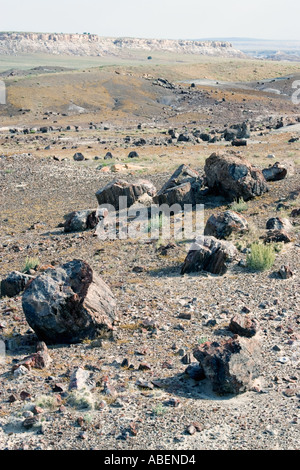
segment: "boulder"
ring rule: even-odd
[[[76,152],[73,157],[74,161],[84,161],[85,158],[83,154],[79,152]]]
[[[116,319],[116,302],[110,289],[104,282],[90,267],[86,262],[79,260],[74,260],[54,269],[49,269],[34,279],[24,292],[22,300],[22,305],[27,321],[40,340],[50,344],[76,343],[86,339],[92,339],[98,337],[111,337],[113,332],[113,324]]]
[[[75,211],[65,216],[64,230],[66,233],[73,232],[77,232],[95,228],[101,220],[102,220],[108,215],[108,211],[104,209],[100,210],[91,210]]]
[[[128,158],[138,158],[139,156],[137,152],[136,151],[132,151],[128,154]]]
[[[238,139],[246,139],[250,138],[250,125],[245,122],[241,124],[234,125],[224,131],[224,139],[227,141],[232,141]]]
[[[181,274],[200,271],[206,271],[215,274],[224,274],[227,270],[230,263],[234,260],[237,255],[237,249],[232,243],[222,240],[218,240],[214,237],[208,236],[203,236],[196,239],[188,253],[181,270]]]
[[[118,179],[106,185],[96,193],[97,200],[99,205],[103,205],[108,204],[113,206],[118,211],[120,207],[119,202],[120,204],[119,197],[127,197],[127,207],[132,206],[143,194],[147,194],[152,197],[156,194],[156,188],[150,181],[146,180],[141,180],[134,183],[130,183],[124,180]]]
[[[206,377],[211,383],[213,391],[219,395],[233,394],[236,395],[251,389],[253,385],[254,380],[258,378],[259,374],[260,350],[260,345],[257,337],[247,338],[236,336],[232,338],[218,342],[208,342],[198,346],[194,349],[193,353],[203,370]]]
[[[232,139],[231,145],[234,146],[238,147],[241,146],[247,146],[247,140],[243,139],[234,139],[233,141]]]
[[[111,152],[107,152],[104,158],[104,160],[112,159],[113,157],[112,153]]]
[[[238,200],[242,198],[246,201],[269,191],[264,177],[261,171],[253,166],[244,158],[234,153],[228,154],[218,153],[214,153],[206,160],[205,167],[206,183],[209,188],[224,196],[231,201]]]
[[[212,215],[208,220],[205,227],[204,231],[204,235],[213,236],[219,239],[225,239],[233,233],[245,233],[248,229],[248,223],[245,217],[242,216],[233,211],[228,210],[222,213],[216,215]]]
[[[180,134],[179,135],[177,141],[180,142],[190,142],[191,138],[188,133],[182,133]]]
[[[240,336],[247,337],[249,338],[255,336],[255,335],[258,331],[259,327],[258,322],[254,319],[252,319],[245,315],[241,315],[237,314],[231,319],[229,326],[229,330],[236,334]]]
[[[287,176],[291,176],[295,174],[295,169],[294,162],[290,162],[284,161],[282,162],[276,162],[274,165],[262,170],[262,172],[266,181],[276,181],[281,180],[287,177]]]
[[[288,232],[284,230],[279,230],[273,229],[275,230],[269,230],[266,235],[262,237],[264,241],[265,245],[267,243],[278,243],[282,242],[284,243],[288,243],[292,242],[293,238],[291,234]]]
[[[293,230],[293,226],[287,218],[273,217],[268,220],[266,224],[266,229],[269,230],[284,230],[288,232]]]
[[[199,138],[203,141],[208,142],[212,139],[211,138],[210,134],[206,133],[200,133]]]
[[[1,296],[13,297],[18,295],[23,291],[30,280],[34,279],[34,276],[16,271],[12,271],[6,278],[1,280]]]
[[[202,187],[203,181],[198,172],[183,164],[176,170],[170,178],[154,197],[154,203],[159,205],[166,204],[170,206],[174,204],[179,204],[182,206],[185,204],[196,204]]]
[[[86,370],[83,369],[79,367],[74,370],[70,377],[69,390],[85,390],[89,388],[90,388],[88,381],[90,377],[90,373]]]
[[[300,217],[300,208],[295,208],[297,209],[293,209],[291,213],[291,217],[295,218]]]
[[[294,274],[290,267],[286,265],[282,265],[277,274],[282,279],[288,279],[294,276]]]
[[[44,342],[39,342],[36,349],[36,353],[26,357],[13,366],[12,371],[18,370],[17,369],[22,366],[25,367],[29,370],[31,370],[31,368],[42,369],[48,368],[52,361],[52,360],[48,352],[48,348]]]

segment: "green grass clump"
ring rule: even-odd
[[[28,273],[30,269],[36,269],[40,264],[40,262],[38,258],[36,257],[31,258],[27,257],[25,261],[25,263],[24,267],[22,271],[24,273]]]
[[[209,341],[210,340],[206,337],[203,337],[198,339],[198,344],[200,344],[200,345],[205,343]]]
[[[251,244],[251,253],[247,257],[247,267],[254,271],[264,271],[269,269],[273,266],[276,256],[274,248],[272,245],[267,245],[256,243]]]
[[[152,411],[154,415],[159,416],[164,415],[167,411],[161,403],[158,404],[158,405],[152,408]]]
[[[152,232],[156,232],[158,231],[159,236],[162,232],[163,227],[166,220],[166,219],[163,213],[159,213],[161,214],[157,214],[148,221],[148,224],[146,228],[145,227],[145,232],[151,234]]]
[[[70,393],[67,400],[68,405],[79,410],[84,409],[93,410],[95,406],[95,402],[93,396],[89,391],[85,390],[83,391],[75,391]]]
[[[230,205],[230,209],[236,212],[242,212],[247,210],[248,209],[248,205],[242,198],[238,201],[236,201]]]
[[[56,409],[58,406],[57,398],[54,396],[40,395],[42,396],[37,397],[36,402],[35,401],[36,406],[40,407],[45,409],[52,410]]]

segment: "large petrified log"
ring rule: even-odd
[[[209,188],[219,193],[230,200],[238,200],[242,198],[246,201],[262,194],[268,191],[268,189],[265,178],[260,170],[252,165],[244,158],[233,153],[229,154],[218,153],[214,153],[206,160],[205,167],[206,183]]]
[[[183,164],[175,171],[171,177],[158,192],[154,198],[154,202],[159,205],[164,204],[171,206],[174,204],[178,204],[182,206],[186,204],[196,205],[203,182],[203,181],[198,172]]]
[[[156,194],[156,188],[150,181],[146,180],[141,180],[134,183],[130,183],[122,179],[118,179],[111,182],[97,192],[96,195],[99,205],[109,205],[113,206],[116,211],[120,209],[132,206],[143,194],[147,194],[152,197]],[[125,203],[124,207],[120,207],[120,197],[125,197]]]
[[[214,237],[208,236],[202,236],[197,238],[190,248],[181,270],[181,274],[200,271],[207,271],[214,274],[223,274],[228,270],[228,265],[233,261],[237,254],[237,250],[233,244],[227,241],[218,240]]]
[[[110,289],[104,282],[90,267],[86,262],[79,260],[74,260],[55,269],[48,269],[32,281],[23,294],[22,305],[27,321],[40,339],[48,344],[63,343],[74,343],[97,337],[111,337],[113,332],[113,323],[116,318],[116,302]]]

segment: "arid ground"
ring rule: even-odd
[[[300,63],[239,59],[153,55],[152,60],[97,62],[96,58],[37,59],[32,57],[6,58],[0,67],[0,80],[6,80],[7,105],[0,105],[0,278],[4,279],[11,271],[23,271],[28,258],[38,258],[37,275],[47,266],[57,266],[74,259],[85,260],[110,287],[116,299],[119,317],[112,340],[88,340],[78,344],[49,345],[50,365],[43,369],[33,369],[18,377],[11,371],[18,361],[35,352],[37,339],[22,310],[22,295],[0,298],[0,335],[6,346],[6,356],[0,364],[0,449],[190,449],[293,449],[299,448],[299,377],[300,337],[299,287],[300,219],[290,214],[300,207],[300,104],[292,103],[293,81],[300,79]],[[181,276],[181,266],[187,254],[188,240],[168,240],[161,234],[160,240],[99,240],[92,230],[66,234],[62,226],[65,215],[73,211],[97,208],[96,192],[117,177],[132,182],[141,178],[150,180],[159,190],[180,164],[186,164],[203,175],[205,160],[214,152],[231,152],[231,143],[222,139],[212,143],[196,138],[197,130],[220,138],[226,128],[246,121],[252,126],[247,145],[234,150],[261,170],[279,161],[294,162],[295,172],[282,180],[269,183],[269,192],[247,202],[242,213],[249,223],[250,232],[230,238],[239,250],[239,257],[222,277],[202,271]],[[183,360],[196,346],[203,343],[233,337],[228,328],[231,318],[245,310],[260,324],[260,377],[255,387],[239,395],[219,396],[212,391],[208,380],[195,381],[185,373],[187,366]],[[293,226],[292,242],[275,244],[276,258],[272,267],[262,272],[249,270],[246,260],[250,246],[266,233],[266,221],[272,217],[288,218]],[[90,372],[91,388],[83,399],[70,401],[68,389],[71,374],[77,366]],[[203,196],[206,218],[230,208],[230,203],[220,195]],[[170,140],[169,128],[193,137],[188,141]],[[277,273],[284,264],[294,273],[290,279],[281,279]],[[32,427],[24,428],[24,420],[33,416],[34,406],[38,419]],[[79,151],[84,155],[85,161],[74,161],[73,155]],[[112,393],[103,393],[108,379]],[[131,150],[138,153],[137,158],[127,158]],[[104,159],[108,151],[113,157]]]

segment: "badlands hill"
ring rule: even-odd
[[[173,52],[214,56],[227,57],[244,57],[243,53],[233,47],[231,43],[219,41],[202,41],[180,40],[150,39],[126,38],[109,38],[103,37],[93,34],[64,34],[0,32],[0,55],[14,55],[23,54],[42,53],[83,56],[105,56],[110,55],[117,56],[121,54],[125,51],[135,50],[144,51],[148,53],[152,51]]]

